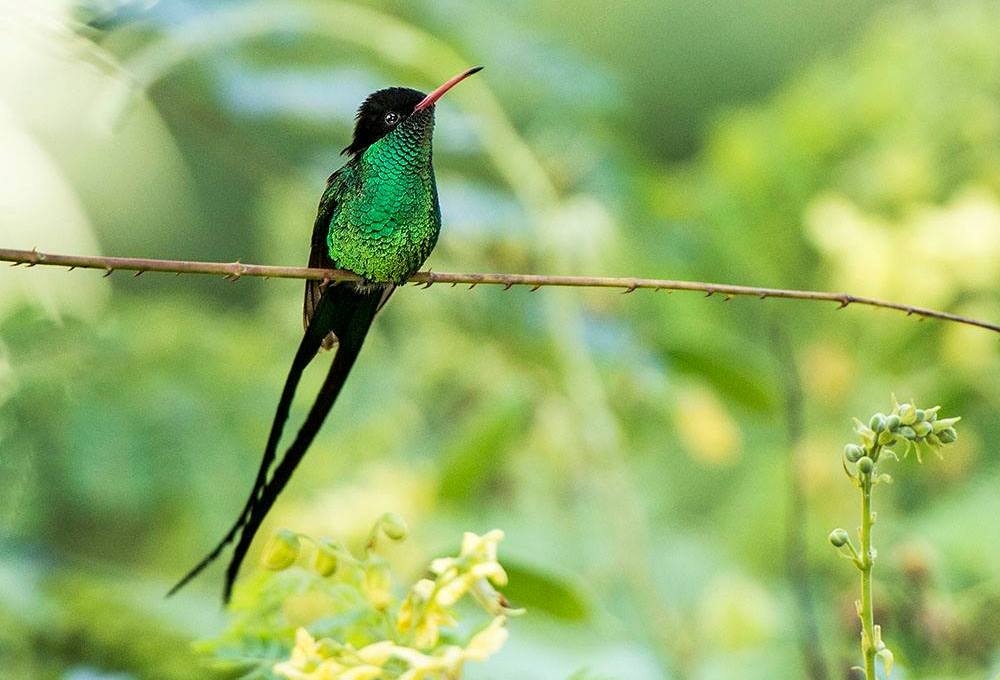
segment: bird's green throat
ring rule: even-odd
[[[331,221],[327,239],[330,257],[340,267],[354,272],[372,282],[403,283],[421,267],[436,243],[442,225],[432,161],[433,107],[413,114],[390,133],[379,139],[345,167],[329,190],[339,189],[338,201],[341,207]]]

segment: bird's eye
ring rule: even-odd
[[[399,121],[399,116],[397,113],[390,111],[385,116],[385,123],[390,126],[394,125]]]

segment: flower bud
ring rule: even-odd
[[[952,417],[950,418],[945,418],[937,420],[933,423],[932,427],[935,432],[939,432],[947,428],[952,427],[962,418],[958,417]]]
[[[849,534],[844,528],[835,528],[829,535],[829,540],[832,545],[837,548],[845,546],[849,541]]]
[[[922,422],[926,420],[926,412],[922,409],[916,409],[915,412],[916,422]]]
[[[948,427],[938,432],[936,436],[943,444],[951,444],[957,440],[957,431],[952,427]]]
[[[388,563],[381,559],[377,559],[370,562],[365,568],[362,586],[363,591],[366,597],[375,608],[381,611],[388,607],[392,598],[392,578]]]
[[[868,456],[864,456],[858,461],[857,466],[859,471],[863,474],[867,475],[871,473],[874,468],[874,463],[872,459]]]
[[[869,428],[876,433],[878,433],[885,429],[885,416],[881,413],[877,413],[873,415],[869,422]]]
[[[844,457],[848,462],[855,463],[864,455],[864,449],[856,444],[847,444],[844,449]]]
[[[328,577],[335,573],[339,565],[339,559],[336,552],[336,544],[328,540],[324,539],[318,543],[313,566],[314,570],[320,575],[324,577]]]
[[[886,417],[885,424],[886,429],[890,431],[894,432],[900,427],[901,421],[899,416],[895,414],[891,414]]]
[[[899,406],[899,413],[898,413],[901,423],[905,425],[910,425],[916,422],[916,409],[911,403],[905,403]]]
[[[408,527],[405,521],[402,517],[395,513],[390,512],[384,514],[380,519],[381,528],[385,535],[393,541],[399,541],[405,539],[408,535]]]
[[[926,421],[919,421],[913,425],[913,429],[918,437],[923,437],[931,433],[933,428],[932,424]]]
[[[917,439],[917,435],[914,429],[906,425],[904,425],[899,428],[898,434],[904,437],[909,440],[913,440]]]
[[[266,546],[262,555],[261,563],[264,568],[274,571],[281,571],[293,565],[300,553],[300,542],[298,536],[293,532],[287,529],[280,529],[271,539]]]
[[[875,655],[881,659],[885,676],[887,678],[891,677],[894,664],[894,658],[892,653],[888,648],[883,646]]]

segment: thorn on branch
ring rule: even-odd
[[[515,286],[526,285],[532,293],[547,285],[619,287],[624,295],[640,288],[649,288],[654,291],[665,290],[671,295],[675,290],[702,291],[707,298],[720,293],[728,302],[737,295],[753,295],[763,300],[772,297],[805,300],[820,300],[837,303],[839,310],[853,304],[871,307],[892,309],[920,319],[931,318],[975,326],[1000,333],[1000,324],[950,313],[866,297],[855,296],[845,292],[834,292],[734,286],[699,282],[682,282],[624,277],[615,279],[596,277],[524,276],[468,273],[464,274],[443,274],[440,279],[429,271],[413,284],[427,288],[436,283],[449,283],[453,288],[461,283],[468,284],[470,290],[479,285],[498,284],[506,291]],[[102,271],[104,277],[110,276],[118,266],[138,277],[147,272],[172,273],[176,276],[187,274],[223,275],[227,280],[236,280],[244,276],[295,278],[321,281],[321,287],[340,284],[339,276],[354,282],[355,277],[325,269],[320,273],[314,268],[276,267],[261,265],[243,265],[238,259],[233,263],[158,260],[67,255],[47,255],[35,250],[0,249],[0,261],[9,261],[11,267],[55,264],[69,271],[80,268]]]
[[[729,294],[726,294],[723,300],[724,302],[728,302],[732,300],[733,299],[733,295]]]
[[[105,273],[101,277],[106,278],[110,276],[114,271],[114,269],[110,267],[107,267]]]

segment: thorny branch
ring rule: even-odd
[[[691,281],[627,277],[561,276],[527,274],[479,273],[446,273],[426,271],[415,274],[408,282],[429,287],[436,283],[452,284],[469,284],[470,288],[480,285],[502,285],[506,291],[514,286],[530,286],[533,292],[544,286],[622,288],[624,293],[631,293],[638,289],[696,291],[705,293],[707,297],[720,294],[726,301],[735,296],[830,301],[843,308],[851,304],[890,309],[923,318],[932,318],[974,326],[1000,333],[1000,324],[937,310],[840,292],[798,290]],[[231,263],[51,254],[32,250],[0,249],[0,260],[30,267],[41,265],[104,270],[106,277],[117,270],[136,272],[136,276],[146,272],[219,275],[232,281],[245,276],[272,278],[308,279],[335,282],[360,280],[357,275],[346,271],[297,267],[244,264],[238,261]]]

